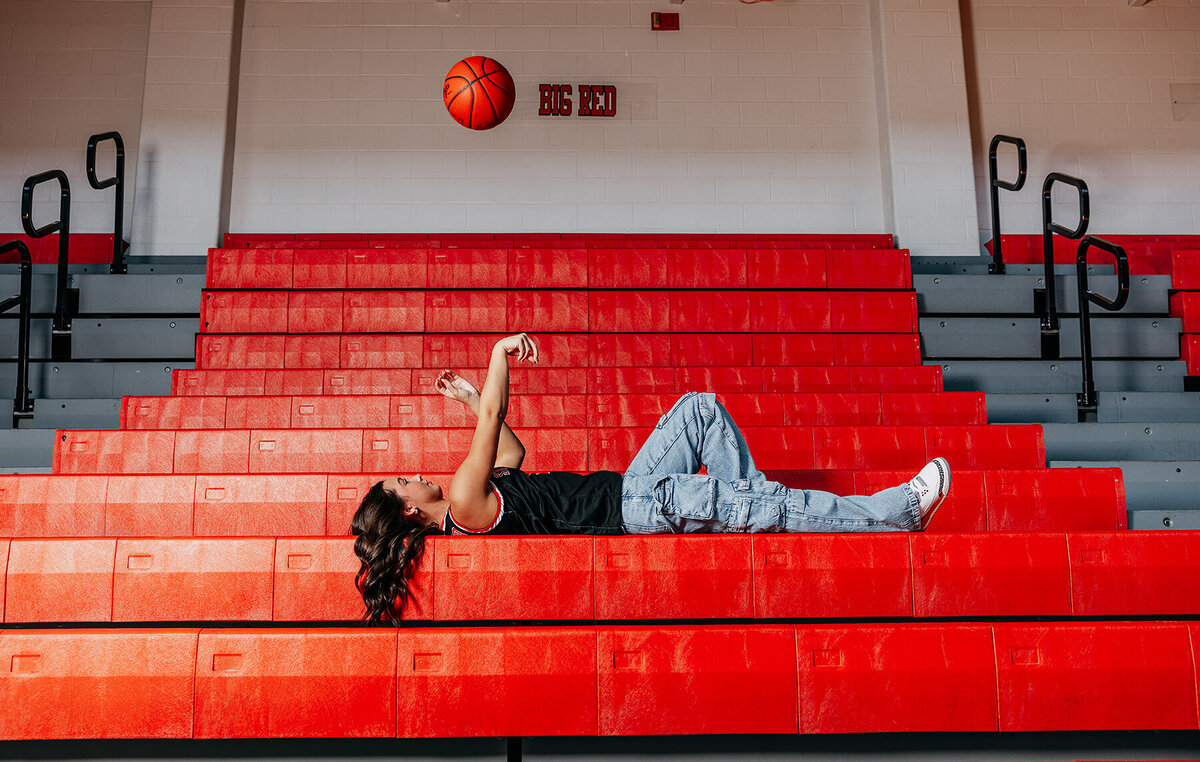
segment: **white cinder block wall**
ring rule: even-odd
[[[0,0],[0,230],[19,232],[20,186],[26,176],[54,167],[66,169],[73,187],[73,230],[108,232],[112,191],[92,191],[83,176],[86,136],[116,127],[126,137],[129,230],[137,253],[202,253],[219,235],[223,186],[232,184],[231,229],[247,231],[551,230],[556,231],[892,231],[917,254],[948,252],[975,222],[952,173],[963,166],[962,99],[969,105],[974,204],[982,240],[989,238],[985,150],[995,132],[1022,135],[1029,143],[1032,179],[1021,194],[1004,194],[1005,230],[1032,234],[1040,229],[1040,180],[1052,169],[1080,175],[1091,183],[1094,232],[1200,233],[1200,7],[1196,0],[1156,0],[1139,9],[1118,0],[958,0],[962,39],[954,28],[955,0],[779,0],[746,6],[731,0],[688,0],[682,7],[628,0],[247,0],[234,168],[222,175],[234,0]],[[474,134],[451,122],[440,101],[441,78],[455,60],[475,53],[495,55],[515,74],[519,90],[518,110],[497,130]],[[615,84],[621,99],[615,119],[536,118],[536,85],[542,82]],[[680,11],[683,31],[655,33],[648,28],[652,10]],[[38,193],[37,218],[53,218],[53,190]],[[923,13],[947,18],[947,30],[908,23]],[[960,81],[957,60],[965,52],[965,77]]]
[[[1019,3],[1008,0],[962,0],[976,67],[970,94],[977,102],[976,148],[976,189],[983,240],[991,238],[987,194],[987,143],[996,132],[1025,138],[1029,152],[1029,182],[1020,193],[1001,192],[1002,231],[1031,234],[1041,230],[1041,184],[1047,172],[1058,171],[1082,177],[1089,185],[1093,233],[1200,233],[1200,4],[1193,0],[1156,0],[1143,7],[1129,7],[1124,0],[1041,0]],[[1055,193],[1056,213],[1068,227],[1075,223],[1075,189]],[[1015,178],[1015,151],[1002,147],[1001,176]]]
[[[229,108],[229,90],[234,19],[234,0],[153,0],[141,137],[139,147],[141,159],[135,196],[131,254],[136,255],[197,255],[220,243],[221,194]]]
[[[975,206],[971,140],[958,0],[875,0],[876,84],[881,103],[879,120],[885,169],[885,215],[898,239],[915,254],[959,256],[977,250],[978,222]]]
[[[868,0],[765,2],[747,6],[731,0],[691,0],[682,7],[626,0],[412,2],[393,0],[247,0],[231,230],[328,231],[883,231],[883,222]],[[441,100],[445,72],[463,56],[489,54],[505,64],[517,82],[518,104],[506,123],[491,131],[471,132],[451,120]],[[616,118],[537,117],[539,83],[612,84],[619,89]],[[683,30],[657,33],[649,28],[652,10],[679,11]]]
[[[118,130],[126,146],[126,230],[128,230],[138,145],[151,0],[98,0],[69,2],[58,0],[0,0],[0,230],[19,233],[22,187],[26,178],[50,169],[61,169],[67,174],[72,193],[71,225],[73,231],[112,233],[114,190],[95,191],[88,184],[85,167],[86,147],[89,135]],[[34,223],[41,227],[59,218],[59,185],[51,181],[35,190]],[[111,177],[115,165],[113,142],[107,141],[98,148],[98,177]]]

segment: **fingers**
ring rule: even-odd
[[[526,333],[522,333],[504,338],[496,345],[502,348],[507,355],[516,355],[519,361],[529,360],[534,363],[538,363],[538,349],[536,344]]]
[[[529,360],[537,364],[538,354],[538,350],[536,345],[527,334],[523,333],[518,335],[518,360]]]
[[[452,394],[453,383],[456,376],[451,370],[445,370],[434,380],[434,388],[441,393],[448,396]]]

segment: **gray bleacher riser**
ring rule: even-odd
[[[201,293],[205,283],[204,275],[77,275],[72,277],[73,285],[79,289],[79,314],[150,314],[194,316],[198,319],[201,307]]]
[[[127,271],[124,275],[154,274],[197,275],[205,275],[207,264],[207,255],[191,256],[126,256]],[[111,273],[109,263],[68,264],[68,274],[96,274],[107,275]],[[57,264],[49,263],[34,263],[33,268],[34,275],[57,275]],[[0,264],[0,274],[19,273],[19,264],[10,258]]]
[[[80,289],[80,313],[85,314],[177,314],[199,315],[201,303],[200,293],[206,282],[202,269],[199,274],[127,274],[123,275],[71,274],[67,287]],[[51,315],[55,312],[56,276],[51,272],[33,274],[31,285],[31,312],[36,315]],[[20,275],[5,273],[0,275],[0,299],[20,293]],[[15,317],[18,313],[11,309],[4,317]]]
[[[199,329],[199,317],[143,318],[125,318],[80,316],[72,321],[72,359],[193,359],[195,351],[195,336]],[[51,318],[34,318],[30,325],[30,347],[32,359],[45,359],[50,357]],[[0,320],[0,358],[16,359],[19,322],[15,320]]]
[[[983,357],[996,358],[1039,358],[1041,350],[1040,319],[1033,317],[921,317],[919,321],[923,356],[927,358]],[[1179,358],[1179,335],[1182,331],[1182,319],[1166,317],[1103,317],[1094,315],[1091,324],[1093,357],[1146,357]],[[1064,358],[1080,358],[1079,318],[1063,318],[1060,323],[1060,355]]]
[[[1034,290],[1041,288],[1045,278],[1039,275],[1007,275],[996,276],[937,274],[914,274],[913,282],[920,314],[1004,314],[1035,315]],[[1167,315],[1169,311],[1170,276],[1156,275],[1132,276],[1128,302],[1118,314],[1125,315],[1136,314]],[[1057,307],[1060,314],[1078,315],[1077,277],[1073,275],[1056,278]],[[1089,289],[1111,299],[1117,295],[1117,281],[1115,275],[1089,278]],[[1101,308],[1093,306],[1089,310],[1094,316],[1102,312]]]
[[[105,397],[138,396],[164,396],[170,394],[172,370],[177,369],[191,369],[195,363],[190,359],[185,361],[157,362],[65,362],[39,361],[30,364],[30,387],[34,398],[84,399]],[[4,361],[0,363],[0,399],[6,399],[15,392],[16,362]]]
[[[54,275],[38,273],[33,275],[31,282],[31,313],[44,315],[53,314],[55,310],[56,286],[56,279]],[[2,274],[0,278],[0,299],[20,294],[20,276],[13,274]],[[5,319],[18,317],[18,312],[15,308],[3,314]]]
[[[991,274],[988,269],[992,258],[989,255],[963,258],[926,257],[912,256],[910,260],[913,274],[952,274],[979,275],[999,278],[1004,276]],[[1022,264],[1006,263],[1005,275],[1044,275],[1044,267],[1043,263],[1031,264]],[[1115,264],[1089,264],[1087,268],[1089,275],[1115,275]],[[1056,276],[1075,276],[1077,267],[1073,264],[1054,264],[1053,271]]]
[[[1110,460],[1148,461],[1157,460],[1200,460],[1200,423],[1157,422],[1153,423],[1080,423],[1072,424],[1052,423],[1043,425],[1047,461]]]
[[[991,393],[1076,393],[1082,391],[1082,363],[1078,360],[951,360],[924,363],[942,366],[945,391],[981,391]],[[1186,363],[1177,361],[1099,361],[1093,364],[1096,390],[1183,392],[1183,378],[1187,375]]]
[[[1195,511],[1193,529],[1200,528],[1200,493],[1200,462],[1187,460],[1143,461],[1079,461],[1055,460],[1050,463],[1051,468],[1104,468],[1113,467],[1122,469],[1127,497],[1127,507],[1132,525],[1134,511],[1140,514],[1139,520],[1149,525],[1133,528],[1152,529],[1166,529],[1160,517],[1156,522],[1153,518],[1154,512]],[[1171,528],[1184,528],[1175,524]]]
[[[1101,423],[1142,422],[1151,421],[1200,422],[1200,395],[1189,392],[1144,392],[1108,391],[1098,394],[1097,421]],[[1009,394],[986,394],[986,406],[989,423],[1072,423],[1077,421],[1077,395],[1069,393],[1049,394],[1040,393]]]
[[[1077,403],[1075,393],[988,393],[985,400],[988,424],[1037,423],[1071,423],[1077,420]]]
[[[195,337],[199,329],[199,318],[186,317],[164,318],[96,318],[80,317],[73,322],[72,359],[195,359]]]
[[[5,470],[15,469],[23,471],[27,468],[48,468],[52,462],[55,437],[55,429],[12,429],[0,429],[0,460]]]
[[[121,400],[117,398],[105,398],[101,399],[36,399],[32,428],[81,429],[116,429],[119,425]]]

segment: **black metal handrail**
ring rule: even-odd
[[[99,190],[115,186],[115,205],[113,250],[110,273],[127,273],[127,267],[124,260],[126,245],[123,239],[125,157],[123,139],[117,131],[109,132],[93,135],[89,138],[87,146],[86,171],[89,182],[92,188]],[[116,150],[116,160],[114,176],[102,181],[96,178],[96,152],[98,143],[112,139]]]
[[[1003,274],[1005,270],[1002,252],[999,204],[999,190],[1020,191],[1023,187],[1027,178],[1027,149],[1024,139],[998,134],[993,137],[989,150],[989,165],[991,216],[993,237],[992,244],[992,260],[988,271],[993,274]],[[1019,175],[1015,181],[1009,182],[998,179],[998,165],[997,158],[998,148],[1003,143],[1014,145],[1017,149]]]
[[[70,183],[62,170],[50,170],[27,178],[23,189],[21,213],[22,224],[25,232],[30,238],[42,238],[56,231],[59,235],[55,312],[52,328],[52,340],[51,355],[53,359],[66,359],[70,357],[72,315],[67,303],[68,260],[70,225]],[[60,215],[58,221],[35,229],[32,220],[33,190],[37,185],[56,179],[60,185]]]
[[[33,416],[34,403],[28,386],[30,350],[30,324],[32,281],[32,266],[30,252],[25,243],[19,240],[14,240],[0,245],[0,256],[16,250],[20,258],[20,293],[9,297],[0,302],[0,313],[6,312],[15,306],[19,306],[18,361],[17,365],[16,392],[13,405],[13,427],[17,428],[22,420],[29,419]]]
[[[1056,293],[1054,275],[1053,234],[1057,233],[1073,240],[1081,238],[1086,234],[1089,221],[1090,209],[1087,183],[1078,178],[1056,172],[1048,174],[1044,182],[1042,194],[1044,271],[1045,286],[1041,322],[1041,355],[1043,359],[1058,359],[1060,354],[1059,343],[1059,321],[1056,304]],[[1079,195],[1079,223],[1075,229],[1066,228],[1054,222],[1053,217],[1051,191],[1057,181],[1076,187]]]
[[[1097,413],[1098,401],[1094,380],[1090,327],[1089,303],[1093,303],[1109,311],[1120,311],[1128,301],[1130,282],[1128,257],[1123,247],[1093,236],[1087,236],[1080,244],[1076,259],[1080,321],[1080,335],[1083,378],[1083,391],[1077,397],[1080,422]],[[1115,299],[1110,300],[1088,289],[1087,253],[1093,247],[1112,254],[1117,260],[1118,293]]]

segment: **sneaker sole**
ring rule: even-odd
[[[933,463],[938,467],[940,488],[939,491],[939,497],[922,520],[922,532],[926,529],[940,507],[948,496],[951,483],[951,473],[947,461],[943,458],[934,458]],[[944,480],[944,484],[940,483]]]

